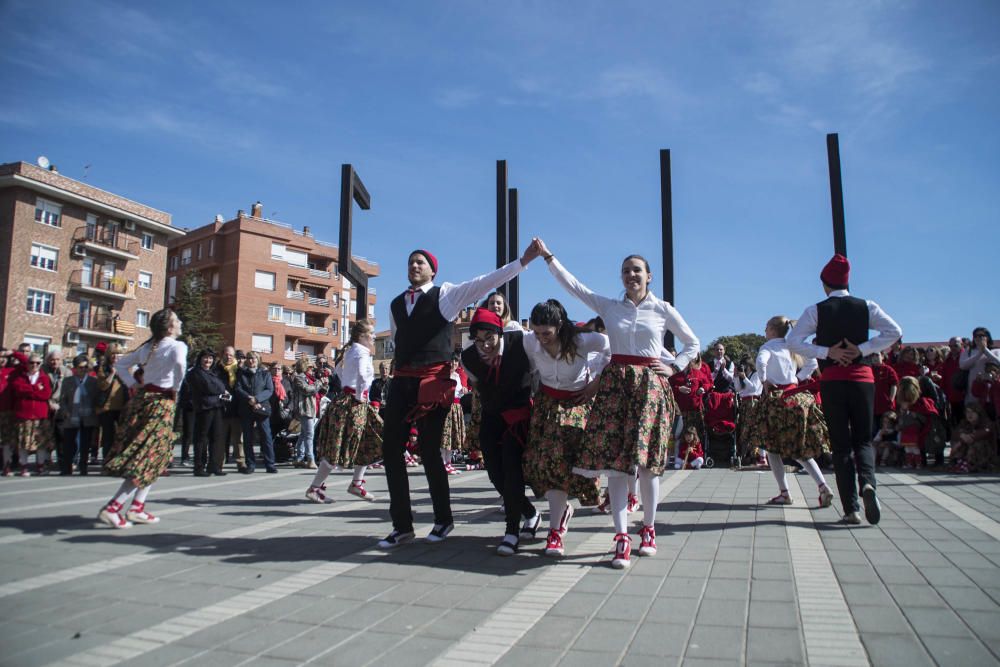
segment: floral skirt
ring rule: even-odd
[[[706,440],[706,428],[703,413],[701,410],[682,411],[683,427],[685,430],[689,427],[696,427],[700,440]]]
[[[604,369],[600,377],[600,385],[585,431],[575,471],[590,477],[600,474],[633,474],[637,466],[645,468],[658,475],[662,473],[671,447],[673,418],[678,412],[678,407],[666,379],[645,366],[613,364]]]
[[[152,485],[169,466],[173,458],[174,424],[176,402],[167,395],[141,390],[129,401],[117,427],[114,446],[104,466],[106,474],[131,480],[137,487],[142,488]]]
[[[753,445],[786,458],[802,459],[815,458],[830,450],[829,434],[822,410],[810,392],[799,392],[787,397],[781,390],[767,393],[758,400],[747,427],[748,437]]]
[[[383,422],[377,411],[368,402],[356,401],[350,394],[342,394],[328,407],[317,427],[315,444],[318,459],[325,459],[332,465],[346,468],[358,465],[369,465],[382,459],[382,442]]]
[[[579,497],[582,505],[594,505],[599,502],[600,486],[599,479],[586,477],[572,472],[580,451],[588,416],[593,408],[593,400],[580,405],[573,405],[570,400],[559,400],[542,393],[537,396],[533,406],[528,439],[523,451],[522,464],[525,481],[539,498],[550,490],[566,491],[572,497]]]
[[[479,434],[481,422],[482,410],[480,396],[477,390],[473,389],[471,404],[470,421],[465,428],[465,437],[464,450],[470,454],[470,458],[482,460],[482,454],[479,447]]]
[[[458,403],[453,403],[445,420],[442,433],[441,447],[447,450],[461,450],[465,442],[466,431],[463,411],[462,406]]]
[[[0,445],[14,447],[16,446],[16,431],[12,412],[0,412]],[[5,463],[10,463],[5,461]]]
[[[55,441],[52,422],[46,419],[16,421],[14,424],[15,440],[18,449],[31,453],[38,451],[52,451],[55,447]]]
[[[994,470],[997,464],[996,449],[996,441],[992,438],[980,438],[967,445],[963,458],[968,462],[969,472],[990,472]]]

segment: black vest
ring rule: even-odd
[[[814,344],[829,347],[837,346],[844,338],[857,346],[869,340],[869,313],[866,301],[852,296],[845,297],[831,297],[817,304],[817,325]],[[832,360],[822,359],[817,361],[820,368],[824,369],[835,364]],[[857,359],[854,364],[860,364],[862,359]]]
[[[526,376],[530,373],[530,364],[523,345],[523,332],[511,331],[503,333],[504,348],[500,366],[499,383],[495,382],[493,377],[487,378],[489,368],[477,351],[474,344],[465,349],[461,356],[463,364],[477,379],[477,387],[484,412],[498,413],[508,409],[529,405],[531,395]]]
[[[406,303],[407,296],[405,292],[394,299],[389,306],[396,326],[394,360],[397,367],[415,367],[450,362],[454,349],[452,340],[453,324],[445,319],[440,313],[439,304],[440,287],[435,286],[418,298],[411,314],[407,316]]]

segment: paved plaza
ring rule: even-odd
[[[878,475],[884,515],[880,526],[839,527],[837,509],[815,510],[815,486],[807,476],[790,476],[794,505],[783,508],[764,505],[776,488],[770,472],[715,470],[671,472],[664,476],[655,558],[633,557],[633,567],[624,573],[610,569],[611,519],[590,509],[578,511],[566,540],[566,558],[556,560],[539,555],[544,535],[513,558],[493,554],[503,519],[484,471],[467,472],[451,479],[457,528],[442,545],[422,542],[432,518],[422,473],[411,468],[419,540],[388,554],[373,547],[389,530],[384,475],[375,470],[368,484],[379,500],[372,504],[347,496],[348,474],[335,472],[328,483],[335,505],[308,504],[302,496],[311,474],[286,467],[279,474],[198,478],[178,469],[155,485],[148,504],[162,523],[117,532],[92,520],[119,481],[100,476],[0,479],[0,665],[352,665],[692,665],[1000,665],[1000,477],[888,472]]]

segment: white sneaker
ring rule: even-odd
[[[413,540],[416,534],[412,531],[402,532],[394,529],[389,535],[378,543],[378,548],[385,550],[393,549]]]
[[[133,524],[121,516],[120,511],[121,507],[113,503],[102,508],[98,515],[98,520],[116,529],[124,529],[131,528]]]
[[[139,524],[154,524],[159,523],[160,519],[144,510],[144,503],[137,503],[133,502],[129,510],[126,515],[127,520]]]
[[[525,519],[520,530],[519,538],[523,539],[534,539],[536,536],[538,527],[541,519],[540,513],[536,513],[532,518]]]
[[[501,556],[512,556],[517,552],[518,548],[519,539],[517,535],[506,534],[497,549],[497,554]]]
[[[306,499],[319,504],[332,504],[334,500],[326,496],[321,487],[310,486],[305,494]]]
[[[362,499],[373,503],[376,499],[374,495],[368,492],[365,488],[365,480],[358,481],[352,481],[348,489],[348,493]]]

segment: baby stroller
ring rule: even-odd
[[[703,404],[704,420],[706,431],[706,456],[710,459],[729,460],[731,469],[739,467],[736,444],[736,430],[737,412],[735,396],[734,392],[718,392],[712,391],[705,396]],[[706,460],[706,467],[711,467]]]

